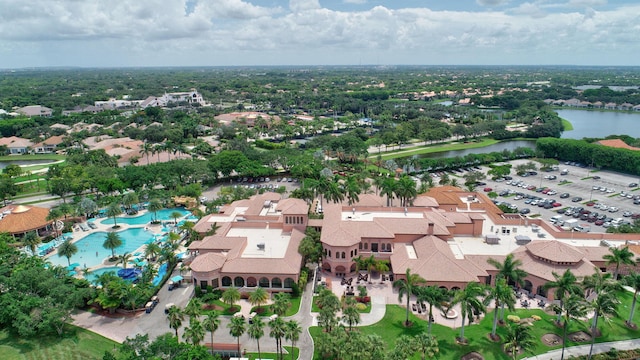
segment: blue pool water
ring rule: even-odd
[[[121,216],[116,218],[117,223],[122,223],[132,225],[144,225],[154,220],[155,216],[153,212],[148,212],[140,216],[132,217],[123,217]],[[171,221],[175,220],[169,216],[174,212],[178,212],[185,216],[191,213],[183,208],[173,208],[171,209],[163,209],[157,212],[157,219],[160,221]],[[99,222],[102,224],[112,225],[114,221],[112,218],[108,218]]]
[[[96,280],[99,276],[108,272],[113,272],[114,275],[117,275],[117,272],[123,267],[104,267],[106,268],[101,268],[91,272],[85,276],[85,279],[92,283]]]
[[[91,267],[100,264],[106,257],[111,256],[111,250],[103,248],[103,244],[106,238],[107,232],[96,232],[83,237],[75,243],[78,248],[78,252],[70,259],[71,263],[79,263],[81,267]],[[127,252],[131,253],[141,246],[154,240],[153,234],[141,228],[131,228],[126,230],[118,232],[122,240],[122,245],[114,250],[117,256]],[[67,258],[54,255],[47,259],[54,265],[67,266]]]
[[[167,268],[168,266],[166,262],[159,267],[158,272],[156,276],[152,281],[153,286],[157,286],[161,281],[165,275],[167,271]]]

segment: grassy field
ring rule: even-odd
[[[562,120],[563,130],[566,131],[570,131],[574,129],[572,123],[565,119],[560,119]]]
[[[382,160],[387,160],[402,157],[406,157],[423,154],[442,152],[447,151],[468,149],[484,147],[498,143],[498,140],[490,139],[483,139],[478,142],[461,143],[457,142],[445,144],[439,144],[429,145],[422,147],[418,147],[405,150],[394,150],[387,152],[381,153]],[[377,154],[372,154],[368,159],[376,159]]]
[[[459,359],[466,354],[475,351],[481,354],[486,360],[509,359],[508,355],[502,351],[502,342],[492,342],[487,335],[491,332],[493,317],[493,311],[476,324],[465,326],[465,336],[470,342],[466,345],[460,345],[455,342],[455,337],[459,335],[460,320],[455,330],[435,323],[432,331],[439,343],[439,359]],[[427,331],[427,322],[410,313],[410,319],[414,324],[407,329],[403,324],[405,317],[405,309],[397,305],[387,305],[385,317],[377,324],[357,328],[365,334],[378,334],[387,345],[387,349],[391,349],[394,345],[396,339],[403,334],[413,336],[421,332]],[[624,324],[624,320],[628,317],[632,294],[625,292],[618,296],[621,302],[619,309],[621,315],[611,320],[611,324],[606,324],[601,320],[598,325],[604,334],[596,339],[596,343],[627,339],[640,337],[640,331],[631,330]],[[553,333],[562,336],[562,329],[554,324],[555,316],[546,313],[539,309],[533,310],[518,309],[515,313],[522,319],[536,315],[540,316],[541,320],[533,322],[533,329],[534,339],[540,339],[544,334]],[[579,331],[588,331],[588,321],[579,322],[573,321],[570,325],[568,333]],[[533,351],[536,354],[544,353],[562,347],[559,345],[550,347],[538,340],[537,345]],[[312,327],[309,332],[316,339],[322,330],[318,327]],[[497,330],[498,335],[504,337],[507,329],[503,326],[499,326]],[[568,340],[568,347],[578,345],[590,344],[590,342],[576,343]],[[640,324],[640,316],[637,311],[633,321]],[[321,359],[320,354],[316,353],[314,359]],[[411,359],[420,359],[418,354]],[[525,354],[519,357],[529,356],[532,354]]]
[[[293,359],[297,359],[299,355],[299,348],[296,347],[292,348],[289,346],[283,346],[288,353],[284,353],[283,356],[285,360]],[[260,359],[276,359],[276,353],[266,353],[262,352]],[[258,359],[258,352],[254,353],[247,353],[246,357],[250,359]],[[283,342],[287,342],[284,339]],[[276,340],[271,339],[272,341]],[[293,350],[293,355],[292,353]]]
[[[21,360],[25,359],[34,360],[65,360],[72,359],[76,360],[93,359],[102,359],[105,351],[112,350],[118,343],[86,330],[69,325],[62,337],[53,336],[47,337],[40,337],[32,339],[24,339],[9,333],[5,330],[0,331],[0,357],[4,360]]]

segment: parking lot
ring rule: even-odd
[[[504,179],[495,181],[488,178],[482,181],[484,185],[478,186],[477,191],[494,192],[501,194],[496,200],[505,203],[528,217],[539,216],[547,220],[574,207],[583,208],[576,212],[569,211],[568,215],[563,214],[559,223],[569,230],[577,226],[576,231],[606,232],[606,227],[614,226],[640,218],[640,191],[637,185],[639,181],[637,177],[605,171],[598,171],[580,164],[560,163],[557,169],[549,172],[537,170],[523,176],[516,175],[514,171]],[[519,164],[528,162],[531,160],[516,160],[512,162],[514,168]],[[483,166],[479,170],[485,173],[491,168]],[[454,173],[455,176],[463,177],[464,173]],[[563,224],[562,222],[570,219],[575,219]]]

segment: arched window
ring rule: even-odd
[[[368,250],[368,243],[364,243],[364,250]]]
[[[358,249],[354,250],[354,256],[357,256],[358,254],[358,250],[356,250]]]
[[[270,285],[269,279],[265,278],[267,277],[261,277],[259,281],[259,287],[261,287],[268,288]]]
[[[345,252],[342,252],[342,259],[345,259],[346,257],[346,256]]]
[[[350,253],[350,258],[353,258],[354,254],[353,255],[353,250],[351,250]]]
[[[222,279],[222,286],[229,287],[227,286],[231,286],[232,282],[231,278],[227,276],[224,276]]]
[[[284,282],[284,287],[287,288],[292,288],[294,283],[294,280],[291,278],[286,278]]]
[[[280,278],[276,277],[272,279],[272,288],[282,288],[282,280]]]
[[[245,282],[243,277],[236,277],[234,280],[234,286],[237,287],[244,287]]]
[[[247,280],[247,286],[250,287],[255,287],[257,285],[257,281],[255,277],[248,277]]]

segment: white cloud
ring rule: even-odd
[[[546,16],[547,14],[538,4],[526,2],[521,4],[517,7],[509,10],[509,14],[510,13],[517,15],[522,15],[529,16],[533,18],[541,18]]]
[[[363,4],[367,3],[367,0],[343,0],[344,3],[357,4]]]
[[[493,7],[504,5],[505,5],[510,1],[508,0],[476,0],[477,5]]]
[[[569,6],[578,7],[591,7],[602,6],[607,4],[607,0],[570,0],[568,4]]]
[[[319,3],[319,0],[290,0],[289,3],[289,7],[292,12],[299,12],[311,10],[320,9],[321,7]]]

